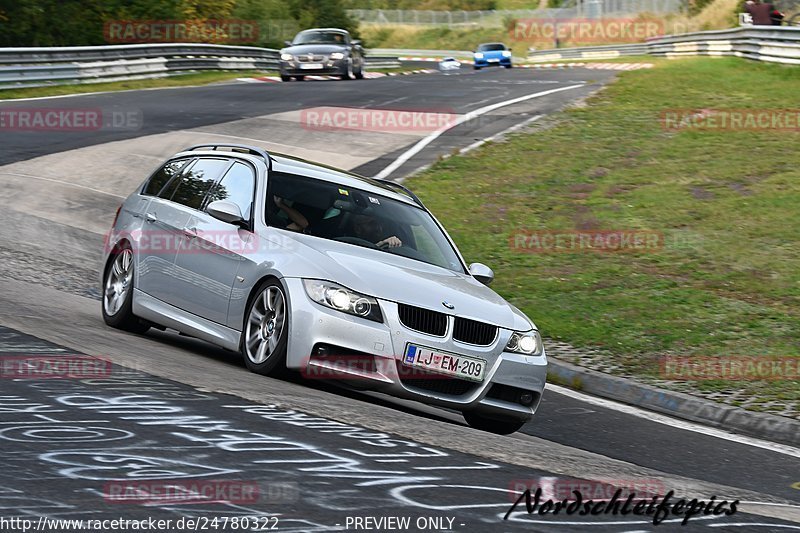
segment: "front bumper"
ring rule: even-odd
[[[379,323],[345,314],[322,306],[309,299],[299,278],[284,278],[289,296],[291,316],[287,360],[287,365],[300,371],[305,377],[341,381],[348,385],[461,411],[474,411],[486,415],[526,420],[535,413],[545,386],[547,365],[546,355],[531,357],[502,351],[512,333],[502,328],[491,346],[482,347],[458,342],[451,339],[452,319],[446,337],[436,337],[408,329],[400,322],[397,303],[379,300],[385,323]],[[422,380],[418,371],[412,371],[401,362],[408,343],[481,359],[487,362],[484,380],[479,383],[438,375]],[[355,357],[360,363],[353,365],[336,364],[319,349],[326,346],[328,353]],[[527,393],[529,401],[522,403],[518,398]],[[375,365],[361,364],[367,358]]]
[[[347,74],[348,58],[337,60],[331,60],[327,59],[318,63],[305,63],[294,61],[287,61],[281,60],[279,63],[279,71],[281,75],[286,76],[311,75],[343,75]],[[319,65],[319,68],[306,68],[311,65]]]
[[[488,59],[484,58],[484,59],[474,59],[474,65],[478,67],[501,66],[511,66],[512,62],[511,58]]]

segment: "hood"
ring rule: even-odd
[[[301,45],[297,45],[288,47],[281,50],[281,53],[288,53],[293,55],[297,55],[310,54],[308,53],[329,55],[335,52],[348,52],[348,47],[344,45],[328,44],[305,44]]]
[[[294,248],[292,256],[301,258],[287,270],[298,273],[296,277],[324,279],[338,283],[351,289],[376,298],[411,305],[488,323],[509,329],[525,331],[531,328],[531,321],[496,293],[467,274],[462,274],[443,268],[378,250],[297,234],[283,240],[284,247],[289,244]],[[454,306],[452,310],[444,307],[443,300]]]

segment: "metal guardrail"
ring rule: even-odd
[[[367,57],[372,54],[407,57],[411,56],[418,57],[446,57],[450,56],[457,57],[472,57],[473,51],[445,50],[434,50],[412,49],[369,49]]]
[[[401,64],[397,56],[375,55],[365,55],[365,62],[368,67],[373,68],[384,68],[389,69],[400,68]]]
[[[559,49],[535,51],[529,52],[528,61],[543,62],[565,59],[604,59],[632,55],[649,55],[669,57],[677,57],[698,55],[717,56],[733,56],[762,61],[790,64],[800,64],[800,27],[749,26],[730,29],[698,32],[666,36],[649,40],[645,43]]]
[[[558,49],[534,51],[529,52],[528,57],[528,61],[539,62],[547,62],[564,59],[608,59],[618,57],[625,55],[645,55],[649,53],[649,49],[647,43],[639,43],[635,44],[627,44],[587,47]]]
[[[264,48],[205,44],[177,44],[164,44],[118,45],[89,47],[27,48],[0,48],[0,88],[37,86],[72,83],[89,83],[160,77],[200,70],[275,70],[278,66],[278,51]]]
[[[201,70],[278,70],[278,51],[273,49],[239,46],[204,44],[167,43],[163,44],[118,45],[90,47],[29,48],[0,48],[0,88],[29,87],[74,83],[90,83],[161,77]],[[376,68],[400,68],[398,57],[367,56],[367,65]]]

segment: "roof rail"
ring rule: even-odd
[[[185,151],[194,151],[200,149],[208,149],[214,151],[219,151],[220,148],[229,148],[231,152],[242,152],[261,157],[264,159],[267,164],[271,166],[272,159],[268,152],[260,148],[246,145],[229,143],[207,143],[194,145],[186,149]]]
[[[379,182],[383,184],[394,188],[406,194],[412,198],[416,203],[422,207],[424,206],[421,200],[410,190],[404,186],[399,183],[387,179],[377,178],[373,178],[374,180]]]

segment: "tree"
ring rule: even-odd
[[[358,38],[358,22],[348,15],[343,4],[340,0],[290,0],[290,13],[295,20],[304,28],[317,27],[333,27],[347,30],[354,38]]]

